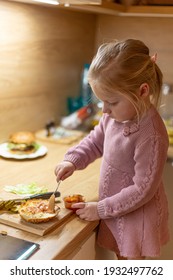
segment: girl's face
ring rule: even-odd
[[[95,84],[92,88],[93,91],[97,97],[97,98],[103,102],[103,106],[102,109],[103,113],[106,113],[112,118],[119,122],[122,122],[132,120],[135,118],[137,114],[134,106],[125,96],[119,93],[110,93],[106,92],[99,88],[99,90]]]

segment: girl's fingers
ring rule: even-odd
[[[62,174],[59,174],[60,180],[63,180],[67,178],[73,174],[73,172],[71,171],[69,171],[65,173],[61,175]]]
[[[81,209],[85,207],[85,203],[81,202],[77,203],[76,203],[72,205],[72,208],[80,208]]]

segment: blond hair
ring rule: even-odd
[[[88,80],[90,84],[99,84],[100,87],[106,91],[117,91],[126,96],[132,103],[136,109],[138,115],[141,115],[146,109],[146,105],[143,101],[143,99],[136,95],[137,90],[140,88],[141,84],[146,83],[149,85],[149,89],[150,99],[153,104],[158,107],[160,99],[162,83],[162,79],[163,75],[160,69],[156,63],[149,54],[149,49],[142,41],[134,39],[128,39],[123,41],[115,41],[103,44],[99,48],[95,57],[94,57],[89,69],[88,76]]]

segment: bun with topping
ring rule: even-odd
[[[22,219],[23,219],[28,222],[32,223],[36,223],[47,222],[57,216],[60,210],[60,208],[56,205],[55,204],[54,210],[49,210],[49,199],[31,199],[29,200],[28,200],[22,204],[21,205],[18,211]]]

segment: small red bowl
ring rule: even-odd
[[[76,203],[83,202],[85,202],[85,199],[83,195],[77,194],[73,194],[75,195],[71,195],[64,197],[63,201],[64,200],[65,209],[66,208],[72,210],[75,212],[80,208],[72,208],[72,205]]]

